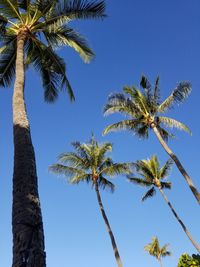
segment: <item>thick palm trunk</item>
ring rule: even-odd
[[[163,139],[159,131],[156,126],[153,126],[152,128],[158,139],[161,144],[170,157],[172,158],[176,165],[179,170],[185,179],[189,186],[193,194],[197,200],[198,202],[199,205],[200,203],[200,194],[194,185],[191,178],[186,171],[181,163],[177,157],[171,150],[167,145]]]
[[[26,109],[24,99],[24,83],[25,79],[24,74],[24,44],[27,32],[26,31],[18,33],[17,46],[16,71],[16,78],[14,87],[13,102],[13,112],[14,134],[14,163],[13,186],[13,205],[12,216],[13,238],[13,262],[12,267],[45,267],[44,237],[41,210],[39,200],[37,179],[35,158],[34,149],[32,144],[29,123],[26,113]]]
[[[115,257],[117,262],[118,267],[122,267],[122,264],[118,250],[113,233],[112,232],[108,219],[104,210],[104,209],[101,199],[97,182],[95,184],[95,188],[97,196],[99,206],[105,223],[111,240],[112,245],[114,252]]]
[[[184,224],[177,214],[176,212],[169,201],[161,188],[159,188],[159,189],[167,204],[170,208],[175,217],[178,221],[186,234],[189,239],[197,250],[198,252],[199,254],[200,252],[200,247],[194,240],[191,236],[189,232]]]

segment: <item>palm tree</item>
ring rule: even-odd
[[[163,167],[160,167],[159,161],[158,160],[156,156],[152,156],[150,159],[137,161],[135,165],[137,172],[141,177],[129,177],[129,181],[137,184],[144,187],[151,187],[145,194],[142,198],[142,202],[143,201],[150,197],[154,196],[156,192],[156,187],[159,190],[173,214],[181,226],[187,236],[197,250],[199,253],[200,251],[200,247],[194,240],[191,236],[188,230],[172,206],[172,205],[169,201],[164,192],[163,189],[171,189],[171,183],[167,181],[163,181],[169,174],[169,172],[173,163],[174,162],[170,159],[168,160]]]
[[[143,75],[140,84],[143,91],[141,91],[135,87],[129,87],[127,86],[123,88],[124,93],[116,93],[109,96],[108,102],[103,110],[106,115],[118,112],[127,116],[128,116],[128,119],[115,123],[106,127],[103,133],[106,134],[109,132],[119,130],[127,130],[143,138],[148,138],[150,129],[152,129],[161,144],[170,157],[172,158],[179,170],[185,179],[198,202],[200,205],[200,194],[194,185],[191,179],[178,158],[170,149],[165,141],[172,136],[163,126],[166,126],[172,128],[176,128],[191,133],[190,129],[182,123],[174,119],[168,117],[160,116],[161,113],[164,113],[171,108],[174,104],[183,102],[191,91],[191,85],[187,82],[180,82],[170,95],[162,102],[160,101],[159,76],[156,80],[154,88],[153,89],[148,79]]]
[[[159,241],[157,237],[153,237],[152,240],[153,241],[144,247],[145,251],[146,251],[151,255],[155,257],[156,257],[156,259],[160,262],[160,266],[162,267],[163,266],[162,263],[161,259],[162,257],[171,256],[172,253],[171,252],[167,250],[168,244],[166,244],[162,247],[160,247]]]
[[[52,165],[50,168],[51,171],[57,174],[63,174],[69,178],[69,182],[73,184],[77,184],[82,181],[84,181],[91,184],[95,189],[100,210],[110,237],[111,241],[118,267],[122,267],[122,264],[117,246],[112,230],[105,212],[100,195],[99,188],[106,189],[110,189],[112,193],[114,190],[114,184],[107,179],[106,176],[112,177],[118,175],[131,173],[131,163],[114,163],[111,158],[106,156],[106,152],[112,151],[112,143],[106,143],[100,144],[92,137],[89,143],[85,143],[75,142],[71,144],[74,148],[75,152],[64,153],[59,156],[60,163]]]
[[[13,99],[14,146],[14,164],[13,187],[13,210],[12,214],[13,236],[13,267],[26,266],[33,266],[42,267],[46,266],[45,259],[42,217],[39,200],[36,169],[35,156],[31,138],[29,121],[26,112],[24,97],[25,70],[31,63],[41,75],[43,83],[45,101],[52,102],[56,99],[60,90],[67,89],[71,100],[74,100],[74,95],[66,75],[64,60],[55,52],[56,47],[69,46],[75,49],[87,63],[94,55],[83,37],[68,25],[69,22],[76,19],[87,19],[104,18],[105,6],[104,1],[68,0],[0,0],[0,10],[1,8],[0,23],[0,85],[6,87],[10,85],[15,76]]]

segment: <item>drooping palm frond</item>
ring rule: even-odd
[[[78,33],[65,25],[64,26],[54,29],[54,27],[47,27],[45,32],[45,36],[48,42],[52,47],[69,46],[73,48],[81,57],[86,63],[90,62],[90,61],[94,55],[93,51],[90,49],[85,39]]]
[[[169,244],[164,245],[161,249],[160,252],[160,253],[162,257],[171,256],[172,254],[172,252],[168,251],[167,250],[169,246]]]
[[[138,160],[135,165],[136,167],[137,172],[148,181],[150,182],[154,180],[155,176],[155,174],[152,169],[150,164],[150,160]]]
[[[190,93],[192,89],[191,84],[188,82],[180,82],[178,85],[168,98],[167,98],[160,104],[158,108],[158,112],[164,113],[165,112],[170,108],[172,107],[174,103],[181,103],[187,98]]]
[[[171,171],[173,163],[174,163],[172,159],[169,159],[160,170],[159,172],[160,176],[160,179],[164,179],[165,178],[168,176],[170,171]]]
[[[156,191],[154,187],[151,188],[151,189],[146,192],[142,198],[142,201],[144,201],[148,198],[153,197],[156,193]]]
[[[81,176],[86,174],[83,170],[73,167],[68,166],[61,164],[54,164],[49,167],[49,171],[53,172],[54,173],[59,174],[63,175],[62,174],[66,176],[70,179],[75,175],[77,175]]]
[[[4,52],[0,54],[0,86],[7,87],[9,87],[12,82],[14,78],[15,70],[16,51],[15,45],[11,46],[10,46],[3,51]]]
[[[6,29],[5,27],[8,22],[7,18],[0,14],[0,34],[2,37],[5,33]],[[1,41],[1,36],[0,39]]]
[[[163,189],[171,189],[171,183],[169,182],[160,182],[162,190]]]
[[[189,133],[190,134],[192,134],[191,129],[190,131],[189,127],[182,123],[174,119],[167,117],[160,116],[159,119],[159,121],[166,125],[168,127],[172,128],[176,128],[180,130],[182,130]]]
[[[100,176],[98,182],[99,187],[103,189],[103,190],[107,189],[110,190],[111,193],[113,193],[115,189],[115,185],[111,182],[105,178],[101,175]]]
[[[163,139],[164,140],[167,142],[169,138],[169,137],[173,137],[175,136],[170,133],[165,129],[159,125],[157,125],[157,128],[159,132]]]
[[[73,152],[68,152],[70,153],[63,153],[59,155],[58,159],[61,163],[68,164],[73,167],[77,168],[88,169],[90,166],[90,162],[87,160],[88,159],[84,157],[84,158],[80,156]]]
[[[152,186],[152,182],[149,182],[143,179],[136,177],[129,177],[128,180],[133,183],[134,183],[143,187],[147,187]]]
[[[28,59],[28,64],[32,63],[36,69],[38,71],[41,73],[42,81],[43,79],[44,95],[45,101],[49,102],[53,102],[56,100],[59,91],[66,88],[70,97],[73,102],[74,96],[73,92],[66,75],[66,69],[65,65],[64,60],[55,53],[51,48],[46,46],[45,44],[38,40],[33,37],[31,42],[27,49]]]

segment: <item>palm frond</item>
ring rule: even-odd
[[[153,197],[156,193],[156,191],[154,187],[151,188],[151,189],[146,192],[148,193],[144,193],[146,194],[142,197],[142,201],[144,201],[148,198]]]
[[[0,35],[2,36],[3,35],[4,35],[6,30],[5,27],[8,22],[7,18],[0,14]],[[1,40],[1,38],[0,36],[0,40]]]
[[[62,1],[59,1],[55,6],[48,14],[48,16],[45,21],[35,26],[35,29],[43,28],[43,26],[47,26],[59,27],[65,24],[71,20],[78,19],[94,19],[103,18],[106,16],[105,13],[105,2],[103,1],[98,1],[100,2],[95,1],[89,2],[85,0],[66,0]]]
[[[141,178],[133,177],[129,177],[128,180],[133,183],[134,183],[143,187],[147,187],[152,186],[152,182],[147,181]]]
[[[61,164],[54,164],[49,167],[49,171],[54,173],[57,174],[62,174],[69,178],[69,179],[75,175],[84,176],[87,174],[82,170],[78,168],[68,166]]]
[[[144,90],[146,96],[148,100],[151,98],[151,84],[146,76],[142,75],[140,83],[140,85]]]
[[[104,115],[109,115],[118,112],[132,117],[136,117],[139,110],[138,108],[130,98],[126,98],[126,97],[124,94],[120,93],[113,93],[108,97],[108,101],[104,108]]]
[[[83,172],[82,174],[78,174],[73,176],[69,179],[69,182],[72,184],[77,184],[82,181],[87,181],[85,182],[90,183],[92,182],[91,175],[86,173],[84,174]]]
[[[171,128],[176,128],[180,130],[182,130],[189,133],[191,135],[192,133],[188,126],[187,126],[184,124],[174,119],[167,117],[160,116],[159,119],[159,121],[166,125],[167,126]]]
[[[129,131],[137,134],[138,124],[140,124],[140,120],[136,119],[131,119],[133,120],[124,120],[110,125],[106,127],[103,131],[103,135],[105,135],[111,132],[122,130],[127,130]]]
[[[132,164],[130,163],[115,163],[111,165],[106,167],[105,168],[101,170],[101,174],[107,175],[113,177],[111,176],[121,175],[119,174],[123,175],[127,175],[132,173],[131,166],[132,168]]]
[[[110,190],[113,194],[115,187],[115,185],[114,184],[105,178],[101,176],[100,177],[98,180],[98,183],[99,187],[103,189],[103,190],[106,189]]]
[[[189,82],[180,82],[178,85],[168,98],[167,98],[160,104],[158,108],[158,112],[164,113],[166,111],[173,106],[174,103],[181,103],[187,98],[191,91],[192,90],[191,85]]]
[[[171,189],[171,183],[169,182],[161,182],[161,188],[164,189]]]
[[[63,153],[58,156],[58,160],[62,163],[67,164],[70,166],[78,168],[77,167],[84,169],[88,169],[90,167],[90,163],[87,158],[83,157],[80,156],[73,152],[68,152],[70,153]]]
[[[170,137],[174,137],[174,135],[170,134],[167,130],[163,128],[159,125],[157,125],[157,128],[159,132],[163,139],[167,142],[169,138]]]
[[[43,43],[35,38],[34,38],[29,46],[27,50],[29,64],[33,63],[34,67],[40,72],[42,77],[44,90],[44,97],[46,102],[52,102],[56,100],[59,91],[65,88],[67,89],[69,94],[70,100],[74,101],[74,95],[71,87],[65,73],[65,65],[64,60],[57,55],[50,47],[48,47]]]
[[[158,103],[160,99],[160,95],[159,82],[160,78],[159,75],[156,79],[156,80],[153,93],[153,98],[156,104],[158,105]]]
[[[22,21],[22,18],[19,11],[18,6],[17,0],[0,0],[1,14],[9,19],[9,18],[14,19],[20,19],[18,20]]]
[[[173,163],[174,163],[172,159],[171,159],[167,160],[167,161],[163,167],[161,168],[159,172],[160,172],[160,179],[162,179],[166,178],[169,174],[170,170],[171,171]]]
[[[13,46],[10,46],[0,54],[0,85],[4,87],[8,87],[12,82],[14,77],[15,71],[16,52],[16,48],[14,43]]]
[[[49,44],[53,47],[59,47],[64,45],[72,47],[79,54],[83,60],[87,63],[91,60],[94,55],[92,51],[89,47],[85,39],[78,33],[72,29],[66,26],[65,26],[60,27],[55,29],[51,27],[47,27],[47,30],[44,31],[45,35],[46,38]]]

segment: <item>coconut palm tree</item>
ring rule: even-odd
[[[191,85],[187,82],[180,82],[170,95],[162,102],[160,101],[159,76],[156,80],[154,88],[145,76],[142,76],[140,84],[143,91],[141,91],[134,86],[130,87],[127,86],[123,88],[124,93],[115,93],[110,95],[104,110],[105,115],[119,112],[120,113],[128,117],[127,119],[113,124],[106,127],[103,133],[106,134],[112,131],[121,130],[127,130],[137,135],[141,138],[148,138],[150,129],[152,129],[161,144],[170,157],[172,158],[179,170],[185,179],[198,202],[200,205],[200,194],[194,185],[192,179],[186,171],[178,158],[169,147],[166,142],[172,135],[163,127],[166,126],[172,128],[176,128],[191,133],[190,129],[182,123],[172,118],[161,116],[162,113],[164,113],[171,108],[174,104],[183,102],[191,91]]]
[[[44,241],[41,210],[39,200],[36,169],[35,156],[31,138],[29,121],[26,112],[24,97],[25,71],[31,63],[41,75],[43,84],[45,101],[52,102],[57,98],[59,92],[63,89],[67,89],[71,100],[74,100],[74,95],[66,75],[66,70],[64,61],[55,51],[56,47],[69,46],[76,50],[83,59],[87,62],[92,58],[94,54],[83,37],[77,32],[69,26],[69,22],[78,19],[87,19],[104,18],[105,6],[104,1],[68,0],[0,0],[0,75],[0,85],[4,87],[9,87],[15,76],[13,99],[14,146],[14,164],[13,187],[13,217],[12,221],[13,229],[13,267],[26,266],[45,267],[45,262]]]
[[[167,244],[166,244],[162,247],[160,247],[159,241],[157,237],[153,237],[152,240],[153,241],[144,247],[145,251],[146,251],[151,255],[155,257],[156,257],[156,258],[159,262],[161,267],[163,266],[162,263],[161,259],[162,257],[171,256],[172,253],[169,251],[167,249],[169,245]]]
[[[100,210],[110,237],[111,241],[118,267],[122,267],[122,264],[117,246],[112,230],[105,212],[100,195],[99,188],[106,189],[110,189],[112,193],[114,190],[114,184],[106,178],[107,176],[112,177],[118,175],[127,174],[131,174],[131,164],[127,163],[114,163],[111,158],[106,156],[106,153],[112,151],[112,143],[106,143],[100,144],[92,137],[89,143],[85,143],[75,142],[71,144],[74,148],[75,152],[64,153],[59,156],[59,163],[55,164],[50,167],[50,171],[51,171],[57,174],[63,174],[69,178],[69,182],[73,184],[77,184],[82,181],[84,181],[91,184],[95,189]]]
[[[200,247],[195,241],[192,237],[185,225],[176,212],[172,205],[169,201],[163,190],[164,189],[171,189],[171,183],[168,181],[163,181],[169,174],[169,172],[173,163],[174,162],[170,159],[168,160],[163,167],[160,167],[160,164],[157,158],[157,156],[152,156],[150,159],[137,161],[135,165],[137,172],[141,177],[129,177],[129,181],[144,187],[151,187],[145,194],[142,198],[142,202],[143,201],[150,197],[154,196],[156,192],[157,187],[173,214],[181,226],[187,236],[197,250],[199,253],[200,251]]]

